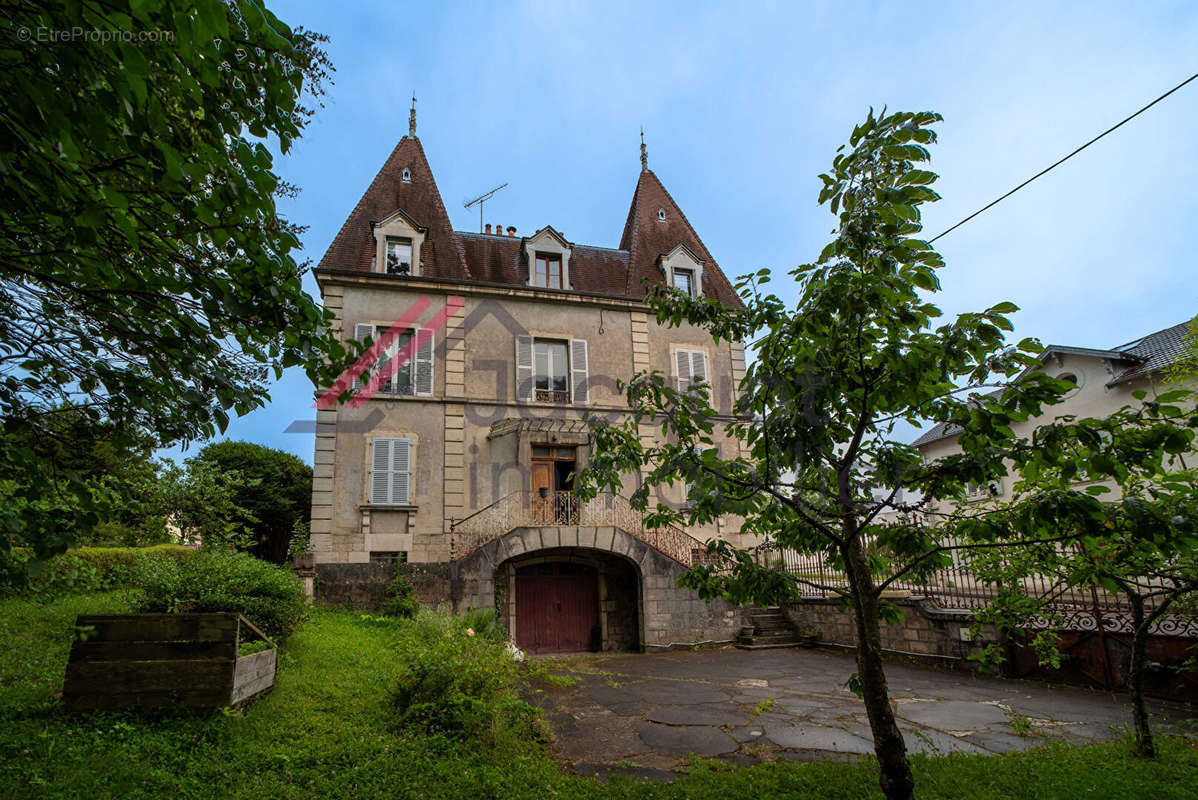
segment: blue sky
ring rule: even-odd
[[[863,3],[427,2],[346,4],[323,1],[270,3],[282,20],[328,34],[336,74],[322,110],[291,154],[276,161],[278,173],[304,190],[284,211],[307,226],[303,255],[317,261],[400,136],[406,133],[410,93],[418,95],[418,131],[455,228],[475,231],[479,217],[462,202],[504,182],[510,184],[487,205],[486,220],[530,232],[550,223],[575,242],[616,247],[639,169],[638,130],[643,125],[653,167],[730,278],[766,266],[780,273],[816,257],[834,222],[816,203],[820,173],[869,106],[939,111],[945,118],[933,156],[943,200],[925,211],[926,230],[934,236],[1198,70],[1198,3]],[[1003,299],[1020,304],[1015,333],[1053,343],[1109,347],[1187,319],[1198,312],[1198,146],[1197,82],[936,244],[947,259],[938,303],[948,313],[979,309]],[[283,433],[292,420],[313,418],[310,384],[296,371],[276,383],[269,406],[231,423],[227,436],[279,447],[312,462],[312,436]]]

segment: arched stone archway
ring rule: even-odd
[[[596,559],[616,558],[631,565],[638,577],[637,642],[642,649],[658,649],[704,643],[731,642],[746,619],[744,609],[717,600],[707,604],[689,589],[678,588],[677,579],[686,567],[617,527],[563,526],[519,527],[452,564],[451,576],[455,612],[462,612],[469,608],[495,608],[497,591],[506,590],[499,568],[539,555],[548,557],[565,552],[592,553]],[[500,604],[509,599],[501,596]]]

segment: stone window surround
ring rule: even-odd
[[[533,344],[533,376],[535,382],[536,372],[535,345],[537,341],[552,341],[566,344],[567,354],[567,377],[569,400],[565,403],[535,400],[535,385],[532,399],[525,401],[519,400],[519,364],[513,359],[513,378],[516,383],[514,398],[519,405],[528,406],[568,407],[574,405],[574,382],[573,378],[575,369],[574,356],[572,349],[572,341],[580,337],[568,333],[556,331],[546,331],[539,329],[532,329],[523,334],[532,338]],[[588,373],[589,371],[589,351],[588,353]]]
[[[419,507],[412,502],[416,496],[416,466],[418,462],[419,446],[419,435],[410,431],[390,431],[366,436],[363,459],[363,478],[359,511],[401,511],[409,514],[411,519]],[[408,504],[380,504],[371,502],[373,440],[377,439],[407,439],[409,443],[409,471]]]
[[[673,249],[660,257],[660,265],[664,273],[666,284],[669,288],[674,288],[674,268],[683,269],[691,271],[693,277],[692,284],[692,297],[701,297],[703,293],[703,261],[699,260],[684,244],[680,244]]]
[[[386,251],[387,239],[410,239],[412,252],[412,272],[410,277],[423,277],[422,245],[425,241],[428,229],[418,225],[401,210],[397,210],[383,219],[372,223],[372,231],[376,241],[376,253],[372,265],[372,272],[386,274]]]
[[[528,275],[526,286],[533,288],[558,288],[556,287],[540,287],[535,285],[535,262],[538,254],[555,255],[559,257],[561,262],[562,280],[561,290],[568,290],[573,289],[569,271],[569,260],[573,249],[551,226],[546,226],[531,237],[527,238],[523,244],[523,249],[528,265]]]
[[[677,375],[677,355],[678,351],[695,352],[700,352],[704,354],[705,379],[710,389],[712,385],[712,379],[713,359],[711,349],[703,344],[693,344],[678,343],[669,345],[670,371],[677,380],[684,376]]]

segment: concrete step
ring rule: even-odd
[[[792,648],[799,647],[800,643],[796,641],[795,642],[775,643],[768,643],[754,644],[739,642],[735,645],[738,649],[751,650],[764,650],[771,649]]]

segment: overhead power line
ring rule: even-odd
[[[1180,83],[1119,122],[1098,135],[996,199],[931,239],[928,243],[932,243],[978,216],[1071,158],[1149,109],[1193,81],[1198,78],[1198,72]]]

